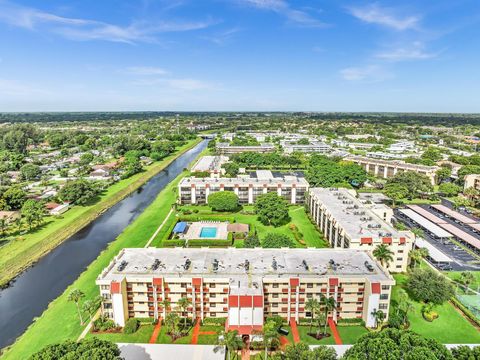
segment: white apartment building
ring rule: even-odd
[[[395,282],[388,272],[365,251],[349,249],[243,249],[227,248],[223,249],[203,248],[126,248],[102,271],[96,281],[102,298],[102,313],[123,327],[127,319],[132,317],[164,319],[169,311],[178,311],[177,305],[180,298],[187,298],[191,304],[187,310],[187,316],[194,319],[211,317],[226,318],[226,329],[249,335],[261,329],[266,317],[277,315],[285,319],[297,321],[313,316],[305,306],[307,299],[335,298],[336,306],[327,316],[334,320],[362,318],[368,327],[374,327],[375,321],[372,312],[380,309],[388,318],[391,289]],[[168,300],[171,305],[166,309],[163,300]]]
[[[275,145],[267,143],[263,143],[259,145],[243,146],[235,146],[228,143],[216,143],[216,150],[218,154],[224,155],[235,154],[245,152],[261,152],[259,153],[274,152],[275,150]]]
[[[349,190],[341,188],[311,188],[307,196],[307,204],[312,218],[333,248],[358,249],[373,251],[379,244],[386,244],[393,253],[393,259],[387,267],[391,272],[405,272],[408,264],[408,253],[412,249],[413,235],[410,231],[398,231],[390,224],[391,212],[382,213],[378,211],[382,207],[372,208],[361,201]]]
[[[322,142],[314,141],[307,145],[303,145],[289,142],[283,140],[280,144],[282,147],[285,154],[290,154],[294,152],[310,153],[314,153],[325,154],[332,152],[332,147]]]
[[[309,187],[308,183],[304,178],[294,176],[274,177],[270,171],[258,171],[256,178],[242,176],[234,178],[204,178],[186,177],[178,184],[179,204],[208,204],[208,196],[212,193],[220,191],[231,191],[238,195],[240,204],[253,204],[258,196],[270,192],[274,192],[281,196],[291,204],[303,204],[305,201],[305,194]]]
[[[219,177],[226,172],[221,166],[230,160],[227,156],[203,156],[192,166],[191,172],[209,172],[212,177]]]

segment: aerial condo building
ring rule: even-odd
[[[274,192],[281,196],[287,201],[292,204],[303,204],[305,200],[305,194],[308,189],[308,183],[303,177],[292,176],[274,177],[270,171],[257,171],[257,177],[251,177],[245,176],[233,178],[203,178],[187,177],[182,180],[179,185],[179,204],[204,204],[208,203],[208,196],[212,193],[220,191],[231,191],[238,195],[240,204],[253,204],[259,195],[269,192]]]
[[[375,207],[366,205],[347,189],[337,188],[311,188],[308,194],[307,203],[311,217],[319,227],[332,248],[357,249],[372,251],[380,244],[386,244],[393,253],[393,259],[386,268],[393,272],[405,272],[408,264],[408,254],[412,247],[413,234],[409,231],[398,231],[389,223],[389,216],[387,211],[379,212]]]
[[[122,250],[97,279],[102,299],[102,312],[122,327],[128,318],[138,317],[158,319],[163,318],[171,311],[179,311],[177,304],[181,298],[188,298],[192,304],[187,308],[188,317],[195,319],[210,317],[226,318],[226,329],[237,330],[242,334],[248,334],[261,329],[266,317],[276,315],[299,322],[300,318],[307,318],[311,315],[304,305],[309,298],[334,298],[337,306],[327,315],[334,320],[360,318],[370,327],[376,326],[372,311],[381,310],[388,316],[391,287],[396,283],[385,268],[379,265],[367,251],[348,249],[243,249],[227,248],[223,249],[201,248],[128,248]],[[170,306],[166,309],[163,300],[169,300]]]

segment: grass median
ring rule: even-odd
[[[127,179],[122,180],[109,187],[96,204],[84,207],[75,206],[59,218],[47,217],[44,225],[39,229],[11,241],[0,248],[0,287],[7,285],[13,278],[26,269],[71,236],[87,225],[108,209],[133,192],[166,167],[180,155],[192,148],[202,140],[196,139],[189,142],[180,148],[172,155],[147,167],[146,170]]]
[[[184,172],[166,186],[148,208],[131,224],[124,230],[116,240],[110,243],[79,277],[76,281],[67,288],[64,293],[50,303],[47,309],[26,331],[14,344],[7,349],[1,359],[25,359],[48,344],[59,342],[69,339],[76,340],[81,333],[84,327],[80,326],[74,303],[67,301],[68,294],[74,289],[79,289],[85,293],[85,299],[92,299],[98,295],[98,288],[94,282],[100,273],[118,253],[122,248],[131,247],[143,247],[169,212],[172,205],[176,200],[176,191],[180,179],[188,173]]]

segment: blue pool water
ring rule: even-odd
[[[217,228],[215,227],[203,227],[201,230],[200,234],[200,238],[212,238],[216,237],[217,232]]]

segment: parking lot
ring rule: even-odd
[[[441,270],[465,271],[466,270],[480,270],[480,259],[474,256],[460,246],[448,239],[437,239],[426,231],[424,231],[425,235],[424,239],[448,256],[454,261],[450,263],[450,266],[438,266],[434,264],[436,266]],[[428,205],[423,205],[422,208],[439,217],[475,237],[480,239],[480,235],[466,228],[467,226],[463,224],[459,224],[453,220],[449,219],[435,211],[430,209]],[[409,219],[404,217],[400,217],[397,210],[395,214],[396,219],[411,228],[420,227]]]

